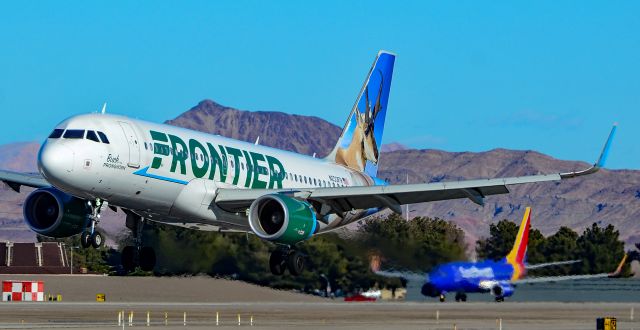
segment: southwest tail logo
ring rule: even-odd
[[[520,279],[524,275],[525,271],[524,260],[526,256],[527,247],[528,241],[528,237],[530,229],[530,218],[531,208],[527,207],[522,221],[513,247],[509,254],[506,257],[506,262],[512,265],[514,269],[512,280]]]
[[[370,70],[337,144],[329,155],[327,159],[361,172],[365,172],[373,178],[377,173],[379,154],[379,147],[381,143],[393,70],[395,55],[381,50]]]

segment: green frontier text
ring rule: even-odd
[[[170,172],[186,175],[188,165],[196,178],[206,178],[227,183],[231,178],[229,165],[231,161],[234,172],[231,184],[238,185],[240,176],[240,163],[245,162],[244,170],[247,175],[245,181],[240,183],[247,188],[273,188],[278,189],[283,187],[282,183],[285,173],[284,167],[278,159],[272,156],[221,145],[215,146],[208,142],[203,143],[190,138],[187,143],[177,136],[151,130],[150,132],[153,143],[154,158],[151,165],[151,169],[160,169],[164,156],[172,156],[170,167]],[[261,180],[260,175],[268,175],[268,182]]]

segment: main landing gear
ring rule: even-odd
[[[97,249],[101,247],[104,242],[104,238],[101,232],[98,231],[96,227],[99,222],[100,218],[100,214],[102,207],[106,206],[108,202],[103,202],[99,199],[95,199],[97,200],[87,202],[88,206],[92,213],[89,215],[90,225],[81,235],[80,239],[80,243],[83,248],[93,247]]]
[[[144,271],[152,271],[156,264],[156,257],[154,249],[148,246],[142,246],[142,231],[144,227],[144,219],[137,215],[127,211],[126,225],[132,232],[134,236],[134,242],[135,246],[125,246],[121,253],[121,262],[123,269],[127,272],[133,271],[138,265]]]
[[[467,300],[467,295],[463,292],[457,292],[455,296],[455,301],[458,302],[466,302]]]
[[[292,249],[279,249],[272,252],[270,258],[269,263],[272,274],[277,275],[283,275],[287,268],[292,276],[297,276],[301,274],[304,269],[305,262],[305,258],[303,254],[296,250]]]

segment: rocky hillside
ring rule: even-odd
[[[557,182],[510,186],[510,194],[487,197],[485,206],[481,207],[467,200],[457,200],[409,205],[410,215],[430,215],[452,220],[459,224],[472,239],[488,234],[489,223],[506,218],[515,221],[520,221],[526,206],[532,206],[532,224],[546,235],[554,232],[561,226],[568,226],[579,232],[594,222],[602,224],[613,224],[620,229],[622,238],[629,243],[640,241],[640,224],[637,220],[640,216],[640,171],[622,170],[603,170],[594,175]],[[437,150],[403,150],[385,153],[382,159],[380,176],[387,179],[392,183],[404,183],[408,174],[410,183],[447,181],[467,179],[518,176],[544,173],[565,172],[587,168],[590,164],[579,162],[558,160],[534,151],[518,151],[502,149],[496,149],[485,152],[475,153],[468,152],[454,153]]]
[[[636,220],[640,217],[640,171],[624,170],[609,171],[604,170],[594,175],[555,183],[530,184],[510,188],[512,193],[507,195],[487,197],[485,206],[481,207],[466,200],[446,201],[413,205],[409,206],[410,216],[436,216],[454,221],[464,229],[471,240],[487,234],[490,223],[506,218],[516,221],[520,220],[525,206],[533,206],[532,225],[546,234],[554,232],[561,226],[565,225],[579,231],[594,222],[605,224],[611,223],[620,229],[622,237],[629,243],[640,241],[640,222]],[[393,183],[405,183],[408,177],[410,183],[525,175],[587,168],[587,163],[558,160],[534,151],[519,151],[498,149],[477,153],[466,152],[454,153],[438,150],[420,150],[408,149],[398,143],[383,147],[379,176]],[[222,106],[212,101],[206,100],[167,123],[252,142],[259,136],[261,144],[309,154],[317,153],[321,157],[329,152],[341,131],[339,127],[319,118],[284,114],[279,112],[249,112]],[[11,239],[29,240],[34,237],[22,222],[20,208],[24,194],[19,195],[5,189],[0,191],[0,223],[3,229],[0,233],[0,240]],[[16,170],[34,171],[38,145],[33,143],[7,145],[0,147],[0,167]],[[108,214],[101,224],[112,236],[125,226],[122,220],[118,215]]]
[[[173,125],[228,137],[254,143],[259,136],[261,145],[272,146],[287,150],[309,155],[316,153],[318,157],[324,156],[331,151],[341,131],[339,127],[317,117],[312,117],[286,114],[281,112],[272,112],[260,111],[256,112],[244,111],[220,105],[210,100],[204,100],[191,109],[172,120],[165,122]]]

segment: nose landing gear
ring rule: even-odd
[[[89,215],[90,225],[81,235],[80,239],[80,243],[83,248],[87,248],[92,247],[96,249],[100,248],[104,242],[104,237],[101,232],[96,229],[97,225],[100,219],[100,213],[103,207],[107,205],[107,201],[103,203],[99,198],[94,201],[88,201],[87,203],[92,213]]]

